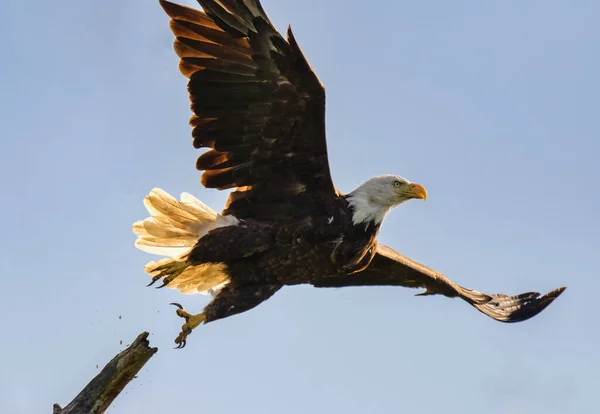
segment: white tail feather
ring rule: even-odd
[[[210,231],[216,228],[239,224],[239,220],[232,216],[222,216],[188,193],[182,193],[180,202],[161,189],[154,188],[144,200],[144,204],[151,216],[133,224],[133,231],[138,237],[135,243],[136,247],[146,252],[169,257],[161,260],[148,263],[145,268],[146,272],[152,276],[158,273],[155,269],[159,266],[182,261],[196,243]],[[189,266],[166,286],[177,289],[184,293],[207,293],[217,291],[228,282],[225,264],[205,264],[197,266]]]

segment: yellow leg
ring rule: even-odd
[[[170,303],[179,308],[176,312],[178,316],[184,318],[186,322],[182,326],[182,330],[175,340],[175,342],[178,346],[175,349],[180,349],[186,346],[187,337],[192,331],[195,328],[205,321],[206,319],[204,312],[194,315],[189,314],[180,304],[176,303]]]

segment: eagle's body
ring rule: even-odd
[[[309,217],[300,221],[280,226],[270,224],[246,222],[213,230],[201,239],[190,252],[187,260],[193,266],[201,266],[206,263],[222,263],[228,279],[227,285],[217,294],[217,298],[224,297],[230,298],[227,308],[221,308],[218,300],[214,302],[218,307],[214,309],[210,306],[204,311],[207,315],[207,322],[245,311],[261,303],[285,285],[304,284],[308,281],[316,283],[340,276],[350,275],[366,268],[375,254],[377,226],[361,223],[356,225],[351,222],[347,209],[340,209],[333,219],[324,217]]]
[[[354,225],[346,219],[340,223],[333,219],[330,224],[326,217],[309,217],[297,222],[279,226],[269,224],[246,222],[214,230],[199,240],[189,254],[188,260],[193,266],[205,263],[222,263],[226,265],[231,282],[240,285],[259,283],[293,285],[329,278],[339,274],[349,274],[362,270],[367,267],[374,253],[377,227],[363,224]]]
[[[175,50],[180,58],[180,70],[189,80],[188,88],[194,114],[191,119],[193,143],[196,148],[211,148],[198,158],[196,166],[203,171],[201,183],[207,188],[234,189],[222,213],[218,214],[188,193],[178,201],[160,189],[154,189],[144,200],[151,217],[133,225],[138,238],[135,245],[141,249],[168,257],[145,266],[153,281],[186,293],[212,293],[215,299],[199,315],[190,315],[181,308],[177,313],[187,320],[176,342],[184,347],[188,333],[197,325],[249,310],[270,297],[283,286],[307,283],[320,287],[375,285],[394,285],[426,288],[425,294],[441,294],[451,297],[460,297],[484,313],[500,321],[517,321],[527,319],[541,311],[563,291],[564,287],[541,297],[535,292],[514,296],[488,295],[458,286],[441,275],[377,243],[377,233],[387,213],[394,207],[412,198],[426,199],[426,189],[399,176],[387,175],[370,179],[349,194],[342,194],[334,187],[329,170],[325,132],[325,90],[304,56],[289,29],[287,39],[283,38],[270,22],[258,0],[198,0],[205,12],[159,0],[171,19],[171,28],[176,37]]]

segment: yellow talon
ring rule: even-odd
[[[185,311],[181,305],[176,303],[171,303],[179,308],[176,312],[177,316],[184,318],[186,322],[182,325],[182,329],[180,333],[175,340],[175,342],[178,346],[177,345],[176,349],[180,349],[186,346],[187,336],[198,326],[203,323],[206,319],[206,315],[202,312],[196,315],[192,315]]]
[[[163,279],[163,284],[159,288],[165,287],[174,279],[184,272],[190,265],[187,261],[171,261],[150,269],[145,270],[150,274],[153,275],[152,280],[147,286],[152,286],[157,280]]]

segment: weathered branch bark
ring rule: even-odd
[[[133,342],[130,346],[114,357],[92,381],[77,395],[73,401],[63,408],[58,404],[54,404],[53,414],[102,414],[151,357],[157,352],[157,348],[149,348],[148,332],[143,332]]]

